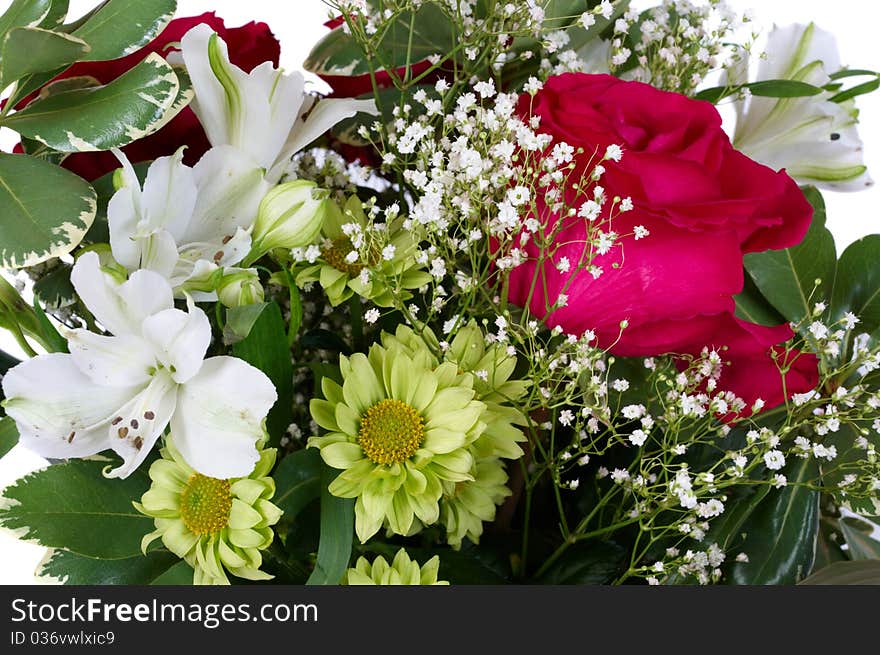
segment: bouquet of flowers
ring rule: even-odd
[[[820,189],[857,191],[870,185],[857,130],[857,97],[880,88],[878,72],[842,66],[833,36],[811,23],[774,28],[758,52],[759,27],[718,0],[660,0],[644,11],[623,0],[327,0],[330,22],[303,66],[333,89],[318,95],[301,72],[279,70],[279,44],[263,22],[232,28],[213,14],[173,19],[175,0],[107,0],[76,22],[67,22],[66,0],[15,0],[0,20],[0,79],[7,90],[0,125],[21,135],[16,154],[0,154],[0,265],[10,271],[0,285],[0,320],[27,358],[2,354],[1,454],[18,442],[51,461],[2,492],[0,525],[49,549],[37,575],[77,584],[224,584],[263,580],[283,584],[776,584],[880,580],[880,543],[871,537],[880,498],[880,235],[864,237],[837,256]],[[719,108],[736,113],[732,137],[723,131]]]

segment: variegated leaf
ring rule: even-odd
[[[177,4],[176,0],[109,0],[94,11],[82,24],[77,26],[73,34],[91,44],[93,49],[85,58],[90,61],[102,61],[120,58],[130,54],[148,43],[161,33],[173,17]]]
[[[0,268],[27,267],[70,252],[81,240],[93,222],[96,210],[96,194],[89,184],[72,173],[49,163],[29,156],[0,154]]]
[[[52,0],[14,0],[0,17],[0,38],[9,31],[17,27],[39,25],[51,14]]]
[[[5,87],[27,75],[54,70],[78,60],[85,56],[90,50],[90,46],[83,40],[74,36],[37,27],[21,27],[10,30],[3,39],[2,55],[0,59],[0,87]]]
[[[101,87],[80,89],[52,95],[34,102],[24,109],[5,119],[2,124],[62,152],[76,152],[99,151],[122,146],[149,135],[169,121],[179,106],[180,83],[172,67],[158,54],[150,54],[145,60],[117,79]]]

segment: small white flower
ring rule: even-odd
[[[623,154],[623,150],[618,144],[612,144],[607,147],[604,157],[605,160],[611,160],[617,162],[621,160]]]
[[[636,429],[629,437],[629,441],[635,446],[639,447],[643,445],[647,439],[648,435],[642,429]]]
[[[372,308],[364,313],[364,320],[369,324],[373,324],[380,318],[380,314],[379,310],[375,308]]]
[[[783,453],[777,450],[773,450],[764,454],[764,463],[769,470],[779,470],[783,468],[786,462]]]
[[[641,225],[637,225],[634,229],[634,236],[635,240],[639,240],[648,236],[650,233],[648,229]]]

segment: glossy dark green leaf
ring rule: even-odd
[[[13,0],[5,12],[0,17],[0,38],[16,27],[40,25],[50,14],[52,6],[52,0]]]
[[[799,583],[806,585],[880,585],[880,561],[874,560],[837,562],[816,572]]]
[[[103,86],[69,91],[38,100],[3,120],[4,125],[61,152],[88,152],[120,147],[147,136],[162,126],[179,111],[181,85],[172,67],[158,54],[150,54],[140,63],[118,78]]]
[[[190,565],[183,561],[178,561],[178,563],[172,566],[164,573],[151,582],[150,584],[154,586],[189,586],[193,585],[193,569]]]
[[[872,537],[874,526],[854,517],[845,517],[840,520],[840,527],[847,544],[847,552],[852,560],[880,560],[880,541]]]
[[[818,469],[814,459],[792,461],[783,471],[790,485],[780,490],[772,490],[743,523],[740,530],[745,536],[741,544],[736,546],[737,552],[744,552],[749,558],[749,562],[733,562],[727,580],[736,584],[771,585],[796,583],[808,575],[812,568],[819,521],[819,492],[796,484],[814,482],[818,476]]]
[[[84,57],[90,50],[89,44],[77,37],[59,32],[55,32],[38,27],[19,27],[8,32],[2,43],[2,57],[0,57],[0,86],[4,87],[30,74],[51,71],[72,63]]]
[[[622,571],[621,567],[627,554],[625,549],[616,543],[608,542],[581,542],[571,546],[559,560],[536,581],[541,584],[561,585],[578,584],[605,584],[614,580]]]
[[[83,180],[74,174],[44,161],[29,156],[0,154],[0,267],[9,268],[27,267],[68,253],[77,246],[91,225],[96,211],[95,191]]]
[[[272,502],[285,511],[282,520],[293,521],[304,507],[319,497],[321,493],[322,460],[318,449],[309,448],[286,455],[281,461],[273,474],[276,487],[276,492]]]
[[[835,80],[858,76],[880,76],[880,73],[871,70],[863,69],[843,69],[828,76],[830,79]]]
[[[866,451],[856,445],[858,438],[863,435],[875,448],[880,448],[880,437],[875,430],[871,429],[870,422],[861,427],[850,422],[841,424],[837,431],[831,432],[823,437],[823,444],[836,448],[837,456],[831,461],[822,463],[823,484],[829,489],[828,493],[835,496],[839,502],[845,501],[849,508],[865,516],[875,513],[880,505],[875,505],[874,498],[850,494],[838,494],[848,474],[860,474],[866,458]]]
[[[747,272],[744,276],[744,287],[742,292],[734,297],[736,305],[735,315],[740,318],[756,324],[767,326],[775,326],[786,322],[785,318],[777,311],[761,293],[749,274]]]
[[[811,314],[815,302],[826,301],[831,297],[836,265],[836,251],[833,237],[825,226],[825,208],[821,193],[809,186],[804,193],[814,208],[813,220],[806,236],[800,244],[789,249],[747,254],[744,258],[745,267],[760,292],[788,321],[796,322]],[[816,279],[821,281],[817,288]]]
[[[0,458],[6,455],[18,443],[19,435],[16,425],[12,418],[4,415],[0,420]]]
[[[278,399],[267,417],[267,428],[272,446],[278,444],[292,421],[293,371],[291,354],[287,344],[286,328],[279,306],[274,302],[261,305],[262,309],[253,324],[247,336],[233,346],[233,354],[264,372],[272,382],[278,395]]]
[[[839,318],[848,310],[860,318],[859,331],[870,332],[880,328],[880,234],[867,236],[853,243],[844,251],[838,263],[832,303],[832,318]]]
[[[712,521],[707,539],[709,543],[716,542],[724,551],[737,547],[743,536],[743,526],[755,510],[761,506],[767,496],[772,492],[769,486],[765,485],[743,486],[734,489],[731,493],[732,498],[723,514]]]
[[[102,5],[83,23],[72,33],[92,45],[92,50],[86,58],[91,61],[102,61],[120,58],[132,53],[153,40],[165,28],[172,18],[177,6],[176,0],[110,0]]]
[[[137,512],[132,505],[149,488],[150,482],[144,466],[125,479],[106,478],[102,473],[109,461],[71,460],[27,475],[5,490],[0,508],[0,525],[15,532],[22,538],[35,541],[47,547],[62,548],[83,556],[105,559],[129,558],[140,554],[141,538],[153,528],[153,520]]]
[[[153,583],[181,561],[178,556],[164,549],[149,552],[146,556],[140,555],[122,559],[110,560],[85,557],[65,550],[56,550],[50,553],[37,572],[37,577],[49,577],[63,582],[68,585],[148,585]]]
[[[315,567],[307,582],[308,585],[339,585],[349,565],[354,535],[354,511],[355,499],[338,498],[329,493],[328,487],[338,472],[322,463],[322,480],[320,516],[320,539]]]
[[[812,574],[836,562],[843,561],[847,561],[847,556],[841,548],[843,541],[839,528],[837,520],[822,516],[820,520],[820,527],[816,547],[816,553]]]

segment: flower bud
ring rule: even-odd
[[[320,232],[328,205],[332,203],[326,191],[318,188],[315,183],[304,180],[298,180],[275,186],[262,200],[254,228],[252,249],[245,261],[251,262],[273,249],[277,248],[290,249],[307,245],[314,241]]]
[[[221,276],[216,288],[219,300],[225,306],[230,308],[253,304],[262,303],[264,299],[264,290],[256,270],[252,269],[227,268]]]

